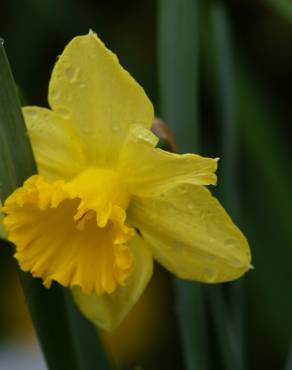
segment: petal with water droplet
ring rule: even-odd
[[[46,180],[51,181],[59,179],[70,179],[80,172],[84,167],[84,155],[75,130],[67,124],[67,120],[62,117],[62,115],[53,112],[47,109],[38,107],[26,107],[22,109],[24,116],[26,125],[39,172]]]
[[[138,122],[142,126],[150,128],[153,120],[153,108],[142,87],[121,67],[116,56],[108,50],[99,38],[92,31],[89,35],[75,37],[67,46],[55,65],[49,85],[49,103],[53,111],[59,111],[65,108],[70,112],[70,118],[67,114],[66,118],[70,119],[70,123],[79,134],[88,161],[93,165],[100,165],[113,163],[117,160],[119,152],[130,126]],[[115,133],[112,127],[120,127]]]
[[[190,183],[198,185],[203,185],[215,184],[217,179],[215,173],[217,166],[217,159],[207,158],[192,154],[188,154],[180,155],[164,151],[158,148],[154,148],[157,142],[157,137],[148,130],[135,126],[131,131],[122,149],[120,157],[120,165],[132,193],[138,195],[143,196],[163,193],[169,189],[179,184],[180,192],[186,194],[186,188],[183,183]],[[193,207],[192,202],[188,200],[188,209]]]
[[[219,203],[205,187],[189,184],[184,184],[184,192],[180,191],[182,184],[178,184],[164,193],[164,197],[156,196],[137,196],[132,200],[128,212],[131,223],[140,230],[141,234],[151,247],[155,259],[168,269],[179,277],[194,280],[210,283],[229,281],[242,276],[250,267],[250,252],[248,244],[244,236],[235,225]],[[226,247],[226,240],[232,241],[236,248]]]

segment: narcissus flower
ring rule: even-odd
[[[152,275],[153,258],[167,269],[180,278],[212,283],[234,280],[244,274],[250,267],[250,253],[247,241],[218,202],[204,186],[216,183],[217,160],[192,154],[178,155],[156,148],[158,138],[150,131],[153,120],[153,108],[143,89],[120,65],[116,56],[108,50],[93,32],[87,35],[74,38],[67,46],[54,67],[49,86],[48,100],[51,109],[32,106],[22,109],[40,175],[32,176],[6,200],[3,209],[5,215],[4,224],[9,238],[16,246],[15,256],[22,270],[31,272],[34,277],[41,278],[47,288],[54,280],[66,287],[72,288],[73,295],[82,312],[98,326],[111,330],[118,325],[138,299]]]

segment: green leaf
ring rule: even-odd
[[[223,204],[234,219],[238,222],[239,214],[238,174],[239,162],[239,153],[238,136],[239,132],[235,91],[235,73],[233,63],[231,32],[227,13],[223,4],[210,2],[210,6],[207,6],[207,35],[204,41],[209,46],[205,50],[205,58],[211,60],[209,67],[213,71],[207,74],[213,78],[212,84],[216,101],[218,118],[221,135],[219,156],[221,157],[220,166],[220,194]],[[212,287],[208,290],[212,314],[218,339],[218,345],[220,349],[225,369],[244,369],[244,340],[243,336],[244,318],[244,284],[242,280],[224,285]],[[228,311],[225,298],[226,290],[230,297]]]
[[[159,78],[160,110],[166,122],[173,131],[176,137],[179,149],[180,150],[192,152],[198,149],[199,138],[198,115],[198,103],[197,98],[198,84],[197,85],[198,76],[198,0],[186,0],[182,1],[172,0],[160,0],[158,12],[158,51],[159,61],[158,65],[159,71],[158,78]]]
[[[251,240],[255,273],[251,275],[250,288],[252,296],[250,303],[250,311],[254,311],[260,326],[265,328],[265,332],[271,333],[272,337],[276,337],[275,350],[282,351],[291,334],[292,330],[291,314],[292,306],[292,295],[285,293],[290,291],[290,284],[292,252],[291,247],[292,239],[291,218],[292,200],[291,196],[292,182],[292,174],[289,170],[292,165],[290,152],[288,148],[289,142],[282,136],[279,128],[285,119],[277,112],[277,108],[270,105],[265,90],[243,64],[238,61],[237,77],[236,81],[238,87],[237,94],[238,106],[240,110],[240,127],[247,166],[242,175],[245,199],[244,206],[246,222]]]
[[[206,307],[204,297],[204,292],[202,284],[175,279],[175,296],[177,304],[177,312],[182,345],[186,369],[191,370],[204,370],[209,368],[209,361],[207,343]]]
[[[265,3],[273,9],[281,16],[285,18],[290,21],[292,21],[292,3],[288,0],[264,0]]]
[[[68,291],[55,283],[51,289],[44,288],[39,279],[32,278],[30,274],[20,271],[20,276],[26,299],[48,366],[50,370],[80,370],[95,369],[106,370],[110,368],[103,353],[94,327],[84,320],[77,311],[68,295]],[[3,45],[1,41],[0,46],[0,186],[0,199],[4,200],[15,188],[21,186],[25,179],[37,172],[31,148],[26,131],[15,86]]]
[[[158,51],[160,103],[160,112],[162,117],[174,132],[177,139],[179,150],[191,152],[198,151],[199,141],[198,110],[198,39],[199,27],[198,23],[199,2],[195,0],[178,1],[174,0],[160,0],[158,15]],[[197,283],[175,280],[175,287],[177,306],[177,311],[186,368],[190,370],[204,370],[208,369],[209,356],[207,350],[206,336],[207,330],[206,326],[205,307],[201,285]]]
[[[0,94],[0,148],[1,152],[0,163],[0,199],[4,200],[14,189],[21,185],[28,177],[37,172],[31,149],[21,113],[18,99],[16,93],[16,89],[9,67],[2,41],[0,44],[0,83],[1,89]]]
[[[98,332],[95,326],[83,316],[75,304],[71,293],[68,289],[64,289],[64,293],[67,309],[68,319],[72,327],[71,333],[74,344],[75,350],[80,363],[80,369],[85,370],[89,369],[96,370],[110,370],[111,368],[110,364],[107,358],[102,344],[99,339]]]
[[[292,341],[290,344],[288,353],[285,366],[284,369],[285,370],[292,370]]]

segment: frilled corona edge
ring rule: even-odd
[[[10,239],[16,246],[15,256],[24,271],[31,271],[33,276],[43,278],[45,287],[49,287],[53,279],[65,286],[80,286],[87,295],[93,292],[99,295],[104,292],[111,293],[115,290],[118,284],[123,285],[127,277],[132,270],[134,262],[132,254],[126,243],[134,234],[133,230],[125,225],[126,214],[124,210],[119,206],[110,202],[104,204],[101,200],[93,206],[86,197],[82,198],[78,190],[74,192],[72,184],[65,184],[63,180],[50,183],[46,183],[41,176],[36,175],[28,179],[23,187],[14,192],[12,196],[8,198],[3,209],[6,215],[4,223]]]

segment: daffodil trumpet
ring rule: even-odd
[[[3,206],[4,224],[8,237],[16,246],[15,256],[21,269],[42,280],[48,289],[53,281],[72,289],[73,297],[83,314],[101,328],[112,330],[119,324],[137,301],[151,278],[154,259],[171,272],[180,278],[209,283],[229,281],[241,277],[250,267],[250,251],[246,239],[221,206],[205,186],[216,184],[217,160],[193,154],[180,155],[164,151],[156,147],[158,139],[150,130],[154,115],[152,105],[141,86],[121,67],[116,56],[106,48],[96,34],[91,31],[88,35],[75,37],[67,46],[55,65],[49,85],[48,100],[50,109],[32,106],[22,108],[39,173],[31,177],[8,197]]]

